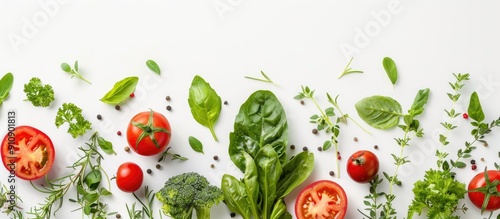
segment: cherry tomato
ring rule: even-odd
[[[155,155],[162,152],[166,148],[170,141],[171,137],[171,128],[169,123],[165,116],[157,112],[151,111],[147,111],[139,113],[132,118],[128,126],[127,133],[127,140],[129,145],[136,153],[147,156]]]
[[[469,183],[468,190],[480,189],[483,187],[487,192],[489,189],[485,187],[487,184],[485,176],[485,172],[483,172],[473,177]],[[468,192],[468,196],[470,200],[476,207],[481,208],[485,199],[485,193],[479,192]],[[492,211],[500,209],[500,197],[491,195],[486,208],[483,210]],[[489,182],[492,182],[496,180],[500,181],[500,171],[494,170],[489,170],[487,171]],[[497,185],[496,188],[500,192],[500,185]],[[489,184],[492,188],[496,186]]]
[[[116,182],[119,189],[125,192],[134,192],[138,190],[141,186],[143,181],[143,172],[141,168],[136,164],[132,162],[125,162],[119,166],[116,177]]]
[[[46,174],[50,170],[53,165],[55,154],[54,146],[50,138],[43,132],[31,126],[19,126],[10,130],[3,139],[1,147],[1,155],[3,164],[10,173],[22,179],[29,180],[33,180],[38,179]]]
[[[376,155],[369,151],[365,150],[361,150],[352,154],[347,162],[347,172],[351,179],[359,183],[366,183],[373,179],[378,173],[379,167],[379,161]]]
[[[312,183],[302,189],[297,198],[295,204],[295,210],[296,218],[301,219],[327,219],[325,218],[344,219],[346,212],[348,203],[346,193],[339,184],[329,180],[321,180]]]

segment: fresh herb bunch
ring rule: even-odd
[[[63,63],[61,64],[61,68],[63,71],[68,73],[71,74],[71,78],[75,77],[80,79],[88,83],[89,84],[91,84],[91,82],[84,78],[79,72],[79,68],[78,61],[76,60],[73,66],[73,68],[67,63]]]
[[[7,216],[11,216],[8,218],[19,219],[23,219],[24,217],[22,210],[22,208],[16,203],[23,202],[17,194],[14,195],[14,201],[12,198],[8,188],[4,185],[0,185],[0,208],[6,209],[1,212]],[[14,203],[11,202],[16,202],[14,206]]]
[[[77,195],[76,199],[68,199],[71,201],[80,204],[84,214],[94,219],[99,219],[104,218],[115,213],[107,213],[107,204],[100,199],[103,197],[111,195],[110,188],[111,187],[109,178],[105,171],[101,165],[101,160],[105,157],[97,150],[101,146],[98,139],[100,138],[96,131],[86,144],[86,147],[82,146],[77,148],[83,153],[77,161],[68,167],[77,172],[52,180],[46,179],[45,185],[38,187],[31,182],[32,186],[38,191],[42,193],[48,194],[44,203],[40,203],[37,207],[31,208],[28,214],[32,215],[37,219],[49,219],[53,215],[61,208],[64,201],[64,197],[71,188],[75,187],[77,191]],[[105,180],[107,185],[107,189],[100,183]]]
[[[393,193],[393,185],[401,185],[402,182],[398,179],[398,170],[403,165],[410,162],[404,154],[404,149],[408,146],[411,139],[410,134],[413,134],[417,137],[423,137],[424,134],[419,121],[415,118],[424,112],[424,107],[428,100],[430,90],[427,88],[419,90],[407,114],[402,114],[401,105],[395,100],[389,97],[381,96],[373,96],[365,98],[357,102],[355,106],[358,113],[363,120],[371,126],[380,129],[389,129],[397,126],[403,130],[403,138],[395,138],[396,142],[400,147],[400,151],[398,155],[392,154],[396,168],[392,176],[385,172],[383,174],[385,178],[389,183],[389,191],[385,193],[378,193],[385,196],[386,202],[382,206],[374,205],[374,208],[368,208],[371,216],[368,218],[395,218],[397,213],[392,204],[396,197]],[[370,196],[366,196],[368,204],[372,201]],[[378,217],[377,212],[379,208],[382,208]],[[400,118],[403,118],[403,123],[400,125]]]
[[[54,92],[51,85],[47,84],[44,85],[40,79],[36,77],[32,77],[28,83],[24,85],[24,92],[26,93],[27,99],[24,101],[30,101],[34,106],[39,107],[48,107],[52,101],[54,101],[55,97],[54,96]]]
[[[335,154],[339,154],[338,142],[338,138],[340,134],[340,123],[347,123],[347,119],[350,119],[366,132],[369,133],[366,129],[363,128],[354,120],[347,114],[343,114],[338,104],[338,95],[334,99],[328,92],[326,94],[328,101],[332,106],[327,108],[324,110],[321,108],[314,97],[315,90],[311,90],[308,86],[302,86],[302,91],[293,98],[299,100],[306,99],[310,99],[319,110],[320,114],[315,114],[310,117],[310,122],[316,124],[317,124],[317,130],[320,131],[324,130],[326,133],[331,134],[330,139],[325,141],[322,147],[323,151],[330,149],[333,145],[335,150]],[[340,177],[340,166],[337,158],[337,176]],[[335,118],[336,115],[335,110],[339,111],[339,115]]]
[[[454,93],[447,93],[448,98],[452,101],[452,108],[448,110],[444,110],[448,117],[448,121],[440,123],[446,131],[438,136],[441,144],[441,150],[436,150],[437,164],[438,169],[445,167],[447,169],[439,170],[435,170],[431,169],[426,172],[424,179],[415,182],[413,190],[414,197],[408,211],[408,219],[411,219],[415,213],[421,214],[427,208],[427,217],[432,218],[460,218],[452,214],[458,209],[457,206],[460,200],[463,199],[466,193],[465,184],[455,180],[449,170],[449,164],[444,161],[449,154],[444,151],[444,147],[449,144],[448,137],[449,132],[457,128],[451,121],[460,115],[454,108],[461,96],[460,91],[465,85],[463,82],[469,80],[469,74],[453,74],[456,82],[449,84]],[[465,165],[465,163],[459,161],[454,163],[460,166]],[[466,210],[465,206],[462,206],[461,210],[465,212]],[[471,156],[466,154],[466,157]]]
[[[151,191],[148,186],[144,186],[144,192],[145,202],[141,201],[141,200],[134,192],[133,195],[136,199],[142,206],[143,207],[139,210],[138,211],[135,207],[135,202],[131,204],[130,208],[128,204],[126,204],[126,208],[130,219],[143,219],[145,215],[146,216],[150,219],[154,219],[153,214],[153,201],[156,193],[154,193],[152,189]],[[159,210],[159,213],[161,219],[162,217],[161,210]]]
[[[89,130],[91,129],[91,123],[83,117],[82,113],[82,109],[72,103],[64,103],[58,110],[55,120],[55,124],[58,128],[65,123],[69,123],[69,127],[67,131],[74,138],[83,135]]]

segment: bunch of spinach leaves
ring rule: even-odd
[[[288,212],[283,198],[308,178],[314,167],[314,154],[303,151],[289,160],[286,155],[286,146],[288,142],[288,126],[286,116],[281,104],[274,94],[269,91],[260,90],[253,93],[241,107],[239,112],[235,119],[234,130],[230,135],[229,155],[234,163],[244,174],[243,180],[228,174],[223,175],[221,185],[227,206],[230,210],[239,214],[245,219],[277,219],[292,218],[292,215]]]

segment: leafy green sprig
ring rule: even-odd
[[[345,67],[343,71],[338,77],[339,78],[340,78],[348,74],[357,73],[363,73],[363,71],[359,70],[353,70],[350,66],[351,63],[353,59],[353,56],[349,61],[347,65]]]
[[[135,202],[131,204],[131,208],[126,203],[126,208],[130,219],[141,219],[145,217],[143,216],[146,216],[150,219],[154,219],[153,214],[154,214],[153,207],[153,201],[156,193],[154,193],[152,189],[151,191],[148,186],[145,186],[144,190],[145,202],[143,202],[134,192],[133,195],[136,199],[142,206],[143,207],[139,210],[135,208]],[[160,209],[159,212],[160,218],[162,218],[162,214]]]
[[[89,84],[91,84],[91,82],[84,78],[79,72],[79,68],[78,61],[76,60],[73,66],[73,68],[67,63],[65,63],[65,62],[61,64],[61,68],[63,71],[68,73],[71,74],[71,78],[75,77],[80,79],[88,83]]]
[[[5,74],[0,80],[0,104],[1,106],[3,102],[9,95],[13,85],[13,81],[14,79],[13,74],[9,72],[10,73]]]
[[[364,216],[368,218],[375,219],[377,219],[378,212],[379,210],[382,206],[382,204],[377,201],[380,197],[385,196],[385,192],[381,192],[377,190],[378,186],[382,183],[383,179],[384,178],[379,178],[379,175],[377,175],[369,182],[370,186],[370,190],[369,188],[370,193],[368,195],[364,197],[365,199],[364,204],[367,208],[363,209],[369,212],[367,214],[358,209],[358,212],[362,214]]]
[[[61,126],[65,123],[69,123],[69,127],[67,131],[74,138],[83,135],[89,130],[91,129],[91,123],[83,117],[82,113],[82,109],[72,103],[63,103],[63,105],[58,109],[57,114],[55,120],[55,124],[58,129]]]
[[[161,162],[165,160],[167,156],[172,156],[171,160],[178,160],[185,161],[189,159],[181,155],[176,153],[172,153],[168,151],[172,148],[171,147],[167,147],[167,148],[161,155],[158,161],[159,162]]]
[[[105,157],[98,151],[98,147],[101,147],[98,140],[100,138],[96,131],[86,144],[87,148],[82,146],[78,148],[83,153],[77,161],[68,167],[76,171],[76,172],[51,180],[46,177],[45,184],[38,188],[31,182],[32,186],[38,191],[42,193],[48,194],[44,202],[35,207],[31,208],[28,214],[37,219],[50,219],[53,213],[54,217],[56,213],[62,206],[64,201],[64,197],[71,188],[76,187],[77,195],[77,199],[69,199],[69,201],[79,203],[82,207],[76,210],[83,209],[83,214],[96,219],[106,218],[107,216],[115,213],[107,213],[106,208],[107,204],[101,201],[101,197],[107,196],[111,195],[110,188],[111,187],[109,178],[105,171],[101,165],[101,160]],[[100,185],[103,180],[102,174],[104,174],[107,185],[107,189]]]
[[[22,209],[17,203],[22,202],[21,198],[16,194],[13,196],[15,200],[12,200],[11,194],[9,194],[9,191],[5,185],[1,186],[0,184],[0,208],[6,209],[1,212],[8,216],[11,216],[15,219],[23,219],[24,217]],[[11,201],[15,201],[15,205],[12,204]]]
[[[52,101],[54,101],[55,97],[54,96],[54,92],[51,85],[47,84],[44,85],[40,79],[36,77],[32,77],[28,83],[24,85],[24,91],[27,97],[28,98],[24,100],[26,101],[30,101],[33,105],[33,106],[40,107],[48,107]]]

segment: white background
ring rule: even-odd
[[[388,95],[398,100],[406,112],[419,88],[430,88],[431,95],[425,112],[420,118],[427,137],[412,141],[405,153],[412,161],[399,171],[403,186],[395,188],[398,218],[404,217],[413,195],[411,190],[415,181],[422,178],[425,170],[435,166],[434,150],[440,147],[436,135],[443,131],[439,123],[447,119],[443,110],[453,107],[445,94],[451,91],[448,82],[454,80],[451,73],[471,73],[471,79],[463,90],[463,98],[455,107],[460,112],[465,112],[470,92],[478,91],[488,122],[499,116],[500,80],[498,73],[500,26],[499,1],[421,1],[399,0],[370,2],[364,1],[253,1],[246,0],[171,1],[96,1],[74,2],[50,0],[37,0],[30,3],[2,0],[0,4],[0,75],[12,72],[15,78],[11,95],[0,108],[1,134],[6,133],[6,112],[11,109],[17,110],[19,125],[30,125],[41,129],[51,137],[57,151],[55,164],[49,176],[57,177],[70,172],[66,167],[77,159],[77,148],[87,140],[90,134],[74,139],[66,131],[66,126],[57,129],[54,124],[57,108],[65,102],[72,102],[81,107],[86,118],[92,122],[94,130],[113,142],[118,155],[105,157],[104,167],[111,176],[122,162],[134,161],[144,169],[153,168],[153,175],[145,175],[145,184],[157,191],[170,176],[189,171],[198,171],[218,186],[223,173],[238,174],[227,154],[228,140],[239,107],[251,93],[259,89],[271,90],[277,95],[287,112],[291,144],[295,144],[299,150],[287,152],[292,155],[307,145],[315,154],[315,169],[309,179],[287,197],[289,211],[293,213],[295,195],[307,184],[320,179],[329,179],[339,183],[347,192],[349,203],[347,218],[363,218],[356,210],[364,208],[362,199],[368,192],[368,185],[354,183],[345,172],[345,163],[349,155],[360,149],[374,150],[381,161],[381,170],[393,174],[394,166],[390,154],[400,151],[393,138],[402,136],[402,130],[380,131],[367,126],[356,114],[353,104],[364,97],[374,95]],[[145,157],[125,152],[126,138],[115,135],[118,130],[124,132],[132,115],[150,108],[165,114],[172,126],[171,151],[189,157],[188,161],[164,161],[162,170],[154,169],[158,157]],[[336,169],[334,151],[319,152],[314,149],[330,136],[323,133],[313,136],[309,117],[318,112],[310,100],[303,106],[292,98],[300,91],[301,84],[316,90],[317,99],[322,107],[328,107],[324,93],[338,95],[341,108],[374,134],[368,135],[352,123],[342,127],[340,139],[341,165],[341,178],[331,177],[328,172]],[[197,74],[205,78],[228,105],[224,105],[215,129],[220,141],[214,142],[209,131],[192,118],[187,101],[188,91],[192,78]],[[140,78],[135,98],[126,103],[120,112],[98,100],[119,80],[134,75]],[[457,179],[466,183],[486,166],[493,169],[493,163],[498,160],[498,129],[487,137],[490,147],[479,146],[473,153],[479,170],[473,171],[469,167],[458,171]],[[36,108],[26,101],[22,86],[35,76],[52,85],[57,98],[49,108]],[[452,143],[446,149],[454,157],[465,140],[470,140],[470,125],[462,118],[452,121],[460,127],[449,135]],[[108,200],[110,212],[116,211],[126,218],[125,204],[136,201],[132,195],[119,191],[113,181],[112,188],[113,196]],[[17,193],[25,200],[22,205],[26,210],[45,199],[45,195],[35,191],[28,182],[19,180]],[[390,83],[380,63],[385,56],[393,57],[399,70],[399,79],[395,87]],[[80,72],[93,83],[88,84],[61,71],[60,63],[80,62]],[[81,211],[73,212],[78,206],[66,201],[75,197],[72,189],[56,218],[80,217]],[[205,155],[193,152],[186,141],[191,134],[204,142]],[[262,69],[280,86],[246,79],[245,75],[259,77]],[[355,57],[351,67],[365,72],[337,78],[351,57]],[[212,209],[212,218],[230,218],[228,209],[222,204]],[[147,59],[154,59],[162,68],[162,76],[155,75],[144,65]],[[466,198],[462,201],[471,209],[463,218],[481,218],[480,214]],[[0,171],[0,182],[6,182],[8,172]],[[96,119],[97,114],[104,116],[102,122]],[[213,155],[219,155],[220,161],[213,161]],[[169,102],[164,101],[167,94],[173,99]],[[159,209],[161,203],[155,202],[155,209]],[[164,110],[170,104],[173,111]],[[386,181],[381,189],[387,190]]]

